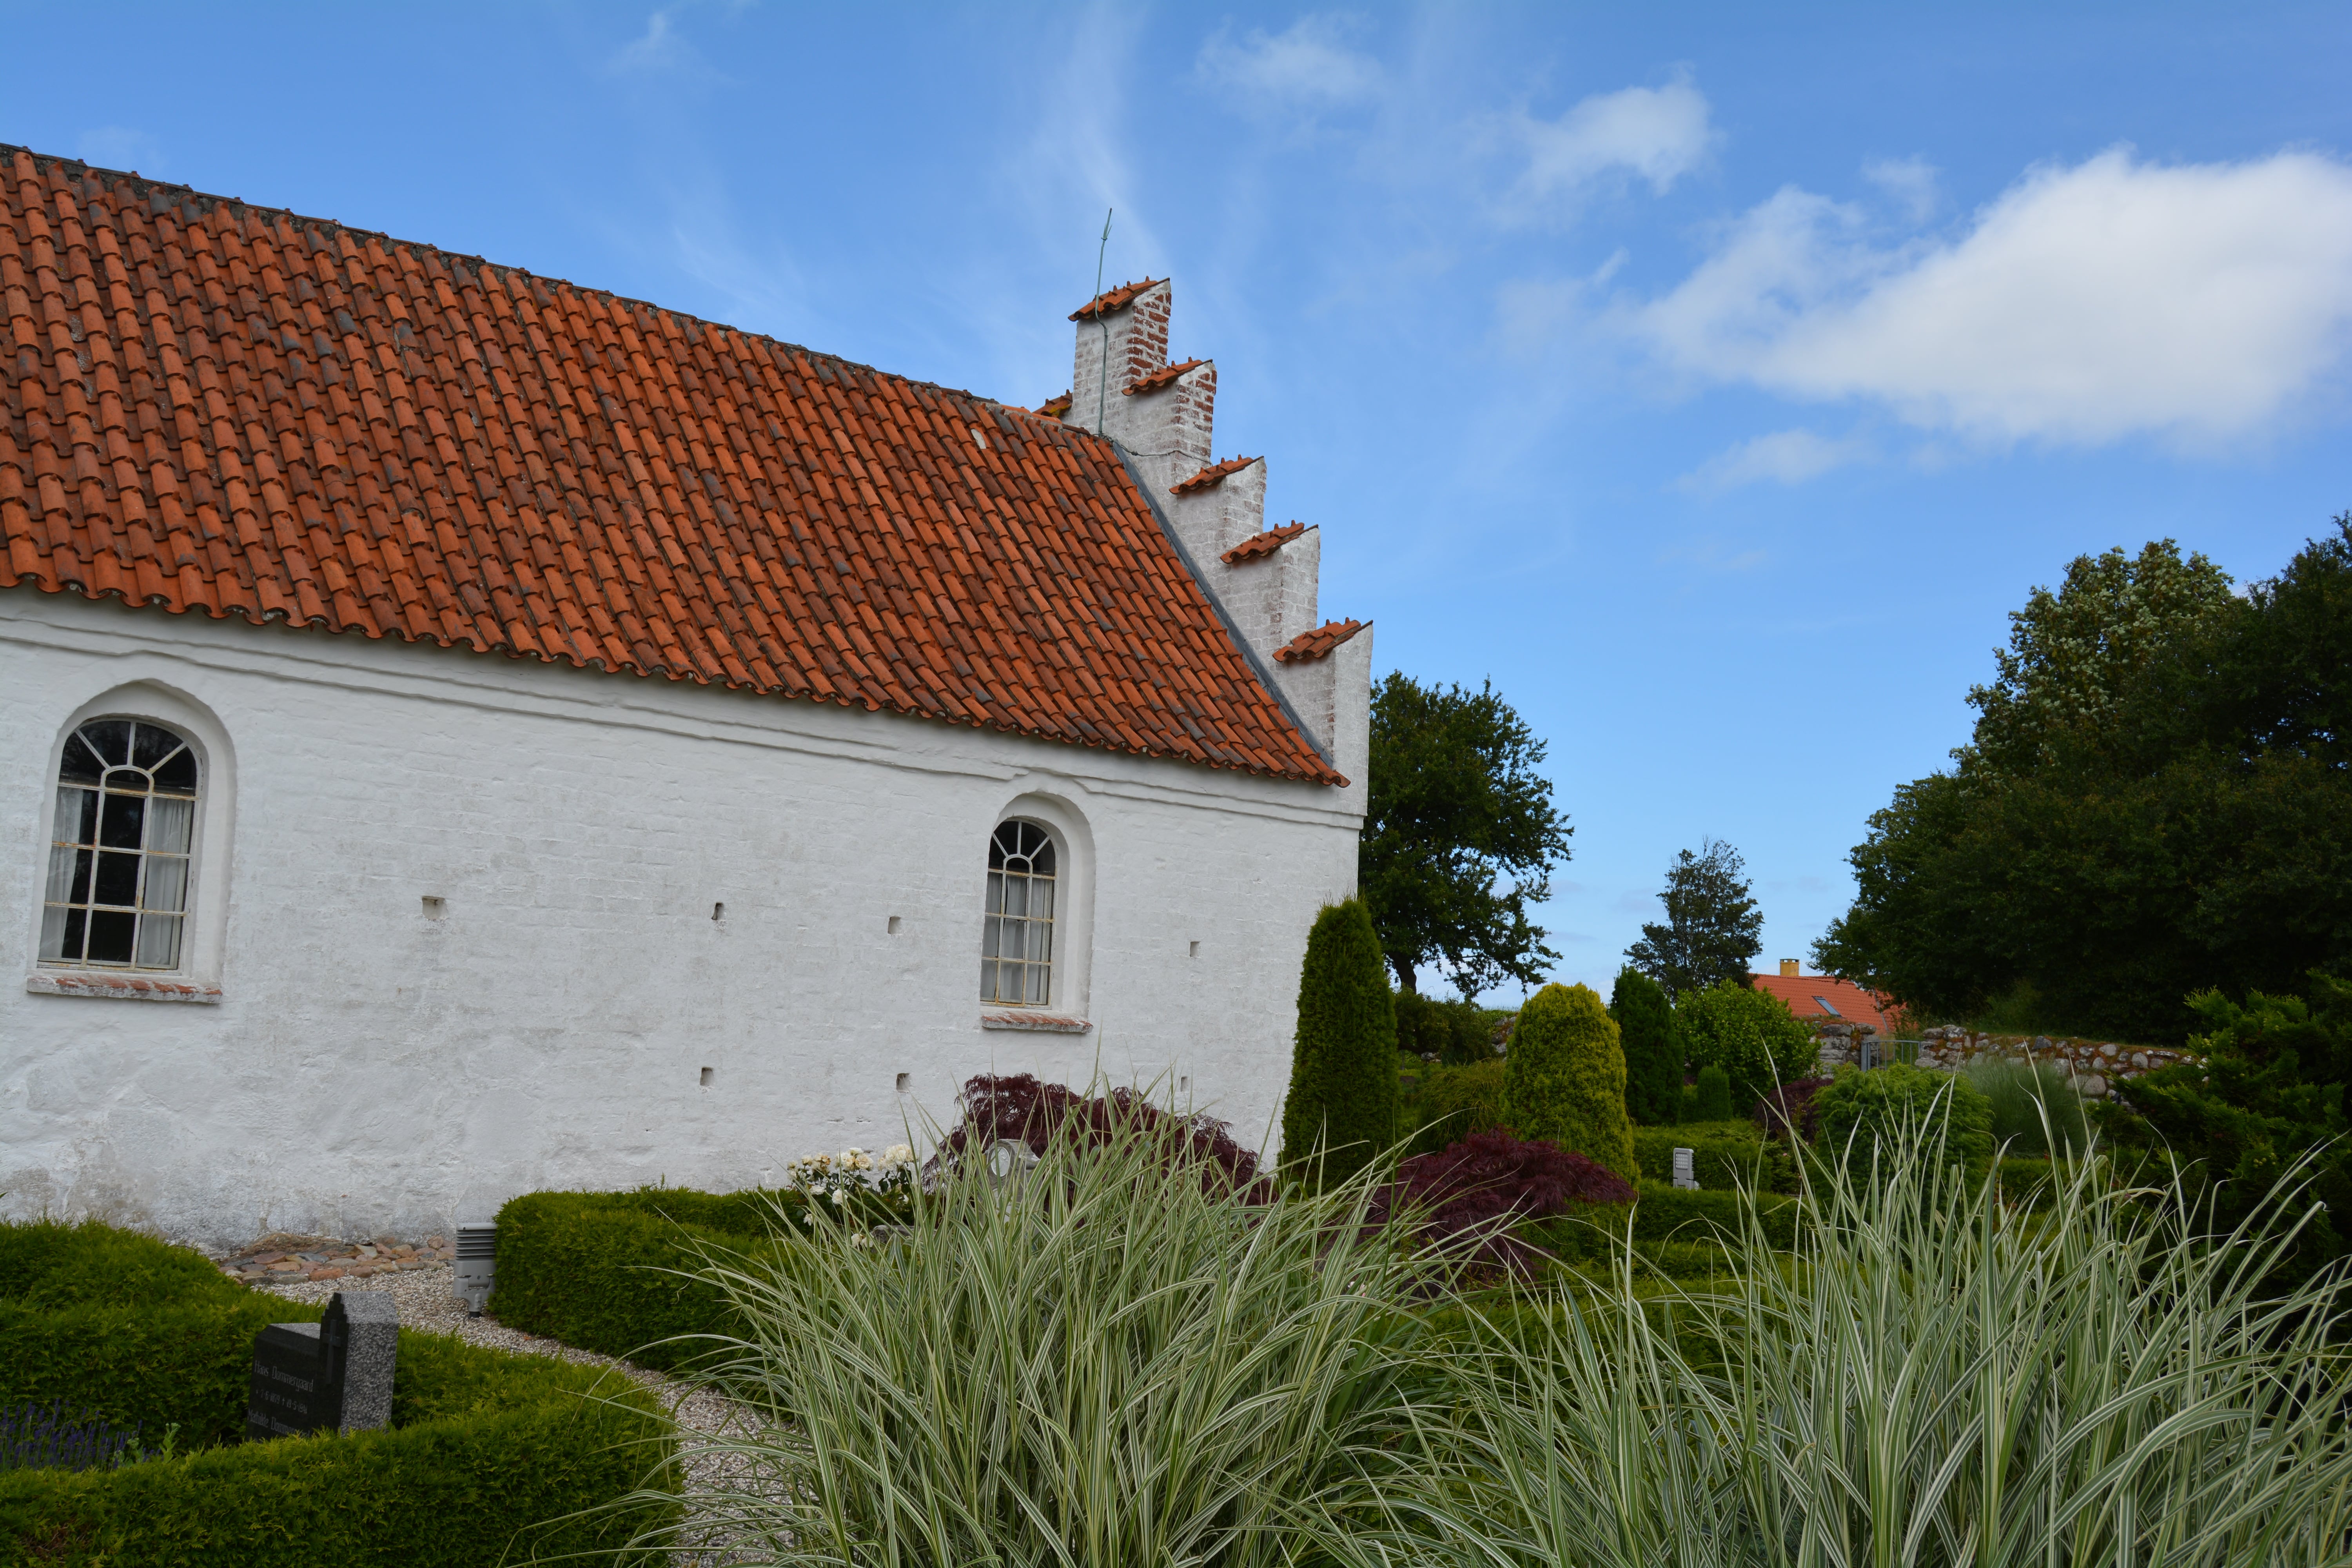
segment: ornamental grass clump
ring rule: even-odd
[[[1356,1454],[1391,1447],[1403,1433],[1396,1324],[1449,1264],[1444,1246],[1409,1247],[1407,1221],[1367,1215],[1380,1167],[1320,1192],[1293,1189],[1276,1199],[1250,1168],[1204,1181],[1204,1161],[1169,1158],[1171,1123],[1086,1113],[1077,1096],[1053,1131],[1032,1143],[1034,1165],[992,1160],[1003,1142],[975,1137],[964,1155],[939,1161],[903,1228],[870,1234],[822,1209],[818,1237],[753,1259],[713,1253],[701,1275],[729,1300],[740,1331],[711,1339],[691,1378],[757,1412],[757,1430],[704,1444],[736,1480],[723,1495],[698,1499],[697,1530],[732,1531],[755,1561],[883,1568],[941,1565],[1214,1564],[1245,1568],[1296,1560],[1298,1512],[1350,1472]]]
[[[1510,1311],[1472,1312],[1444,1398],[1426,1404],[1411,1462],[1331,1518],[1318,1544],[1349,1565],[1576,1563],[1592,1568],[1795,1568],[1801,1563],[1931,1568],[2277,1568],[2352,1561],[2352,1443],[2344,1409],[2351,1286],[2337,1267],[2284,1291],[2263,1285],[2312,1215],[2307,1187],[2275,1187],[2248,1225],[2215,1236],[2186,1189],[2127,1186],[2095,1151],[2057,1168],[2050,1206],[2026,1214],[1914,1121],[1886,1134],[1876,1177],[1841,1161],[1804,1185],[1790,1245],[1770,1248],[1751,1195],[1728,1242],[1743,1267],[1718,1290],[1637,1289],[1632,1247],[1620,1248],[1613,1288],[1522,1293]]]

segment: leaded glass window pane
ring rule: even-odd
[[[48,873],[44,889],[40,955],[43,963],[169,971],[180,967],[199,781],[197,760],[184,738],[169,728],[144,721],[104,720],[83,724],[68,741],[59,773]]]
[[[1013,819],[1000,825],[991,838],[982,932],[982,1000],[987,1004],[1043,1006],[1050,1003],[1055,886],[1055,850],[1051,836],[1037,824]]]

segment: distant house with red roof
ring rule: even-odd
[[[1268,1126],[1286,1084],[1299,959],[1318,906],[1353,893],[1368,753],[1370,628],[1318,613],[1319,530],[1265,521],[1266,460],[1213,455],[1213,363],[1169,360],[1170,283],[1126,283],[1075,310],[1072,387],[1032,411],[469,255],[0,146],[0,300],[11,354],[0,410],[0,900],[13,913],[23,983],[0,996],[0,1079],[34,1085],[38,1109],[0,1111],[8,1214],[96,1214],[224,1244],[268,1229],[424,1234],[533,1188],[768,1183],[809,1152],[896,1143],[920,1113],[951,1119],[961,1081],[987,1071],[1147,1079],[1252,1132]]]
[[[1893,1037],[1892,1005],[1888,999],[1845,980],[1826,976],[1802,974],[1798,960],[1781,960],[1778,974],[1752,973],[1748,979],[1753,988],[1780,997],[1798,1018],[1811,1025],[1843,1023],[1871,1028],[1883,1037]]]

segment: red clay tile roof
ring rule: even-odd
[[[1066,391],[1043,402],[1035,411],[1039,415],[1052,418],[1059,418],[1072,407],[1074,401],[1073,393]]]
[[[1228,476],[1263,459],[1253,457],[1231,458],[1203,469],[1195,475],[1171,487],[1171,493],[1180,495],[1191,493],[1223,482]]]
[[[1076,428],[693,318],[428,247],[0,146],[0,297],[14,360],[0,406],[0,586],[438,645],[830,702],[1296,779],[1341,782],[1258,681],[1108,442]]]
[[[1169,365],[1136,381],[1123,389],[1123,395],[1131,396],[1151,393],[1171,385],[1185,374],[1210,362],[1200,359],[1192,359],[1178,363]]]
[[[1350,619],[1343,622],[1331,622],[1298,636],[1275,653],[1275,658],[1283,663],[1303,662],[1324,658],[1362,630],[1370,624]]]
[[[1219,559],[1228,564],[1235,564],[1273,553],[1291,540],[1300,536],[1306,530],[1306,525],[1295,521],[1283,526],[1254,535],[1222,554]]]
[[[1166,280],[1147,278],[1140,281],[1126,283],[1099,295],[1071,313],[1068,319],[1074,321],[1115,312],[1130,306],[1137,295]]]
[[[1818,975],[1784,976],[1778,974],[1753,973],[1748,977],[1751,987],[1780,997],[1801,1021],[1837,1019],[1854,1024],[1868,1025],[1885,1035],[1892,1027],[1885,1011],[1885,999],[1848,981]]]

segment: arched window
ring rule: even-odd
[[[983,1003],[1044,1006],[1050,1001],[1056,865],[1055,843],[1045,828],[1032,822],[1013,818],[999,825],[991,840],[984,919],[981,995]]]
[[[180,968],[199,783],[198,761],[184,738],[172,730],[144,720],[100,719],[82,723],[68,739],[59,770],[51,857],[44,902],[40,957],[43,963],[166,971]]]

